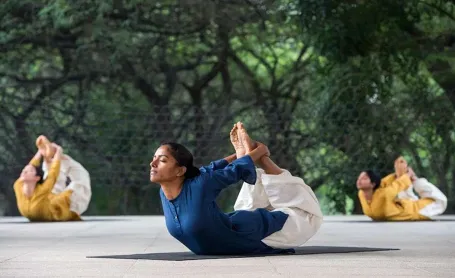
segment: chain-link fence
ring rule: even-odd
[[[417,173],[428,178],[442,189],[449,197],[453,199],[455,167],[452,154],[442,153],[446,146],[440,145],[441,153],[431,153],[429,149],[423,149],[427,143],[418,123],[411,137],[404,137],[408,130],[401,131],[399,126],[392,130],[395,119],[384,118],[374,126],[370,125],[372,117],[359,117],[358,107],[344,107],[331,105],[326,109],[298,109],[287,112],[276,106],[259,106],[251,104],[238,105],[235,111],[231,106],[202,108],[189,105],[169,106],[155,106],[142,109],[135,107],[114,107],[112,103],[110,107],[91,105],[84,108],[73,106],[67,111],[52,109],[44,113],[38,110],[28,119],[24,121],[2,113],[3,128],[0,132],[2,206],[6,215],[17,215],[12,187],[22,168],[36,152],[35,138],[42,133],[63,146],[65,152],[84,165],[91,175],[93,197],[87,214],[105,215],[128,214],[161,214],[161,208],[157,186],[149,182],[149,164],[160,142],[172,140],[182,143],[192,150],[197,165],[206,164],[213,160],[222,158],[235,152],[229,140],[229,131],[238,119],[244,122],[252,138],[266,143],[270,148],[272,157],[281,167],[289,169],[293,174],[301,176],[316,192],[326,213],[348,213],[357,211],[355,181],[360,171],[369,168],[374,168],[384,175],[393,170],[393,159],[399,154],[405,154]],[[219,199],[220,205],[226,210],[231,209],[240,185],[236,185],[223,192]],[[449,155],[448,165],[440,162],[439,158]],[[455,144],[452,129],[452,133],[451,142]]]
[[[315,21],[315,11],[285,1],[173,1],[165,4],[153,1],[140,1],[134,4],[118,1],[109,4],[105,1],[26,2],[8,0],[1,2],[3,35],[0,41],[0,189],[0,215],[18,215],[12,185],[23,167],[35,153],[35,138],[42,133],[62,145],[67,153],[85,166],[91,174],[93,197],[87,214],[157,214],[161,211],[157,186],[149,183],[149,163],[160,142],[172,140],[182,143],[192,150],[199,166],[234,152],[229,141],[229,131],[236,121],[242,120],[254,138],[267,144],[275,161],[282,167],[303,178],[317,193],[325,213],[343,213],[360,212],[356,197],[355,181],[360,171],[373,168],[385,175],[393,171],[393,160],[402,153],[418,175],[426,177],[443,191],[450,200],[447,212],[455,212],[455,85],[450,53],[451,39],[445,39],[453,28],[453,21],[439,17],[411,16],[417,23],[404,22],[402,33],[396,27],[375,30],[384,24],[365,24],[366,31],[352,40],[355,35],[350,30],[339,36],[340,24],[325,16]],[[224,210],[231,210],[239,185],[226,189],[219,200]],[[411,25],[420,31],[417,41],[402,40],[402,34],[407,34]],[[353,22],[362,22],[366,18],[360,9],[348,17]],[[301,24],[306,18],[315,25],[305,31]],[[408,18],[407,13],[398,12],[391,17]],[[333,7],[317,6],[321,14]],[[358,33],[358,24],[351,25],[353,32]],[[431,21],[435,26],[422,23],[420,19]],[[396,9],[387,3],[385,11]],[[324,26],[325,30],[316,30],[314,26]],[[336,14],[352,11],[341,9]],[[375,11],[366,5],[366,12]],[[340,39],[345,42],[340,49]]]

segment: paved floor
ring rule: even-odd
[[[397,223],[374,223],[362,216],[351,217],[339,216],[326,217],[325,222],[318,234],[305,245],[308,250],[316,250],[316,254],[295,255],[247,258],[232,258],[174,261],[168,259],[179,257],[169,252],[183,252],[188,250],[168,234],[162,217],[85,217],[86,221],[75,223],[28,223],[24,218],[0,218],[0,277],[177,277],[348,277],[352,276],[365,277],[455,277],[455,216],[444,216],[433,222]],[[368,247],[394,249],[400,250],[388,251],[341,253],[328,253],[336,247]],[[150,255],[145,259],[136,259],[138,255],[150,253],[167,253],[161,260],[149,260],[156,257]],[[89,258],[96,256],[114,256],[130,255],[130,259]],[[326,246],[315,249],[310,246]]]

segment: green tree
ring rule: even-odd
[[[310,37],[318,53],[327,58],[329,65],[327,75],[332,76],[332,82],[327,82],[330,78],[324,78],[332,106],[323,114],[330,115],[325,121],[333,132],[344,132],[347,138],[329,136],[328,140],[334,142],[338,149],[347,153],[348,157],[356,157],[353,153],[360,152],[372,157],[364,167],[376,165],[384,172],[391,172],[391,161],[399,153],[407,155],[421,175],[428,177],[446,193],[452,203],[448,211],[453,211],[455,157],[453,153],[455,146],[453,131],[455,126],[454,111],[453,65],[452,61],[454,45],[453,29],[455,25],[454,1],[310,1],[300,0],[301,22],[305,33]],[[353,169],[361,170],[364,160],[358,160],[353,164],[346,164]],[[354,188],[345,189],[354,199]],[[374,134],[371,129],[377,130]]]

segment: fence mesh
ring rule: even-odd
[[[36,151],[34,141],[41,133],[63,146],[65,152],[84,165],[91,174],[93,197],[87,214],[107,215],[118,214],[161,214],[158,186],[149,182],[149,164],[157,147],[164,141],[176,141],[184,144],[194,153],[196,165],[202,165],[234,153],[229,137],[229,132],[235,122],[242,120],[253,138],[268,145],[273,159],[280,166],[303,178],[317,192],[326,213],[349,213],[355,210],[355,181],[360,171],[371,168],[378,170],[383,175],[393,171],[393,159],[400,154],[404,154],[419,174],[427,177],[450,196],[453,190],[453,168],[444,168],[444,164],[432,161],[441,157],[424,150],[425,142],[418,131],[410,138],[400,137],[400,130],[390,132],[390,124],[385,118],[380,126],[367,126],[356,111],[348,111],[345,120],[326,119],[329,110],[341,113],[341,107],[332,107],[327,110],[306,109],[302,106],[294,111],[278,111],[277,106],[239,105],[235,114],[232,106],[211,107],[204,109],[190,105],[154,106],[144,109],[135,107],[111,108],[95,105],[85,106],[83,116],[76,105],[66,111],[50,109],[45,114],[38,110],[23,122],[2,113],[3,127],[1,131],[1,191],[3,195],[4,213],[8,215],[17,215],[12,185],[23,167]],[[220,196],[219,203],[226,210],[231,209],[240,185],[234,185]],[[439,175],[433,169],[447,171],[445,175]],[[407,140],[409,145],[402,145],[401,140]]]

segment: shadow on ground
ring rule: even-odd
[[[324,223],[372,223],[370,224],[377,223],[412,223],[431,222],[455,222],[455,219],[437,219],[433,220],[429,220],[409,221],[383,221],[363,220],[324,220]]]
[[[277,254],[244,255],[196,255],[190,252],[181,252],[159,253],[132,254],[122,255],[92,256],[86,257],[89,258],[118,259],[147,260],[176,261],[198,260],[215,259],[247,258],[255,257],[276,256],[285,256],[308,255],[320,254],[341,253],[367,252],[384,251],[395,251],[400,249],[382,248],[356,247],[323,246],[309,246],[303,247],[295,248],[295,253]]]
[[[22,220],[14,221],[0,221],[0,225],[3,224],[31,224],[38,223],[42,224],[44,223],[53,224],[60,223],[58,224],[73,223],[96,222],[127,222],[134,221],[133,219],[117,218],[119,219],[111,218],[90,218],[88,219],[83,219],[83,221],[64,221],[60,222],[56,221],[52,222],[53,221],[35,221],[31,222],[26,219]]]

